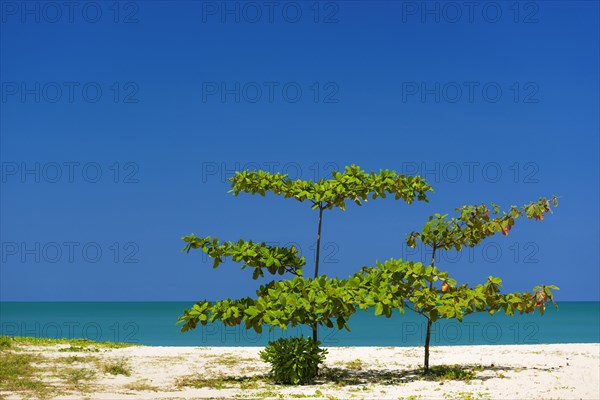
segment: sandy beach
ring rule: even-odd
[[[444,376],[424,378],[417,372],[422,363],[423,349],[418,347],[331,347],[317,383],[304,386],[285,386],[273,384],[268,377],[269,365],[261,361],[258,355],[261,347],[161,347],[139,346],[109,349],[97,348],[74,348],[65,343],[49,346],[22,346],[1,352],[4,360],[7,354],[32,354],[44,366],[39,378],[58,391],[52,392],[51,398],[66,399],[182,399],[205,398],[296,398],[300,397],[340,399],[352,398],[467,399],[598,399],[600,395],[600,344],[567,344],[488,346],[449,346],[432,348],[431,363],[433,367],[459,365]],[[36,396],[26,392],[9,392],[3,385],[0,397],[15,399]],[[465,374],[457,380],[451,374],[453,370]],[[68,372],[59,372],[64,365],[68,365]]]

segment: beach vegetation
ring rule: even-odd
[[[133,391],[151,391],[155,392],[161,390],[160,387],[155,386],[150,384],[147,380],[139,380],[137,381],[125,384],[123,388]]]
[[[59,349],[58,351],[61,352],[100,352],[100,349],[97,348],[92,346],[75,346],[71,345],[68,347],[64,347]]]
[[[247,328],[253,328],[260,333],[264,324],[287,327],[289,323],[307,325],[312,329],[314,342],[318,340],[318,325],[333,327],[332,317],[335,318],[338,329],[347,328],[346,321],[354,309],[347,299],[335,299],[329,302],[325,297],[334,293],[342,283],[337,280],[318,279],[322,225],[325,211],[335,209],[346,211],[347,203],[352,201],[360,207],[370,199],[385,198],[389,195],[410,204],[415,201],[428,201],[427,192],[434,189],[418,176],[407,176],[388,170],[367,173],[355,165],[350,165],[342,172],[333,171],[331,179],[321,179],[317,181],[292,179],[288,175],[263,171],[238,171],[231,179],[231,192],[237,197],[240,193],[257,194],[264,196],[268,193],[309,203],[312,210],[318,211],[316,242],[316,253],[312,280],[303,278],[310,275],[304,272],[305,258],[299,256],[296,247],[282,248],[240,239],[236,242],[220,242],[217,238],[197,236],[193,234],[183,237],[186,244],[182,251],[200,249],[214,259],[213,268],[218,267],[225,257],[231,257],[233,261],[241,263],[241,268],[254,268],[252,279],[263,277],[265,270],[274,275],[288,273],[296,277],[287,284],[273,281],[261,287],[257,294],[260,304],[254,304],[254,299],[226,300],[214,303],[207,301],[198,302],[192,309],[186,310],[178,322],[183,323],[182,331],[193,329],[200,323],[204,325],[217,319],[221,320],[227,325],[238,325],[245,319]],[[293,297],[289,305],[284,303],[276,310],[265,310],[265,303],[272,304],[275,296],[282,299]],[[298,298],[299,293],[305,301]]]
[[[0,336],[0,348],[7,348],[20,345],[31,346],[50,346],[66,344],[70,345],[73,349],[63,351],[82,351],[81,349],[93,348],[112,349],[123,348],[137,345],[137,344],[121,342],[98,342],[86,339],[78,338],[62,338],[56,339],[41,337],[17,336]]]
[[[0,392],[8,391],[6,392],[18,393],[26,398],[33,394],[39,398],[46,398],[51,397],[54,392],[52,387],[41,379],[39,375],[39,367],[35,364],[43,362],[43,356],[35,355],[28,353],[21,353],[3,350],[0,354]]]
[[[117,359],[115,360],[109,361],[103,364],[102,365],[102,372],[113,375],[118,375],[131,376],[132,370],[125,359]]]
[[[491,398],[489,394],[479,392],[475,393],[461,391],[461,392],[456,393],[456,397],[455,398],[462,400],[482,400],[489,399]]]
[[[341,172],[333,172],[333,179],[316,181],[290,180],[287,176],[260,171],[242,171],[232,177],[232,191],[236,196],[241,192],[264,195],[268,192],[303,202],[309,201],[312,209],[319,211],[317,235],[317,253],[313,278],[306,277],[304,271],[306,261],[295,248],[280,248],[250,241],[223,242],[211,237],[184,236],[184,252],[199,248],[213,259],[215,269],[227,257],[247,268],[254,268],[253,278],[258,279],[268,272],[272,275],[287,275],[288,279],[274,280],[260,286],[255,297],[197,302],[178,319],[183,332],[218,320],[229,326],[242,325],[261,334],[263,325],[285,329],[301,324],[311,327],[313,331],[313,342],[317,343],[317,326],[350,330],[348,320],[359,309],[373,309],[376,316],[392,317],[393,313],[404,314],[407,309],[424,317],[427,322],[424,349],[423,373],[429,374],[431,326],[440,319],[454,319],[461,322],[466,315],[478,312],[514,314],[532,313],[536,311],[543,315],[548,301],[555,305],[553,291],[559,289],[553,285],[539,285],[527,292],[501,293],[502,279],[490,275],[486,281],[475,286],[465,283],[460,284],[436,264],[436,255],[440,252],[474,247],[496,234],[507,236],[519,218],[541,220],[559,204],[556,195],[550,199],[542,198],[519,207],[513,205],[503,212],[497,204],[465,205],[457,209],[454,217],[444,214],[431,215],[420,231],[409,232],[405,240],[408,246],[415,247],[418,242],[431,248],[431,262],[425,263],[399,259],[376,262],[374,267],[364,267],[345,279],[319,275],[318,263],[323,211],[337,208],[346,211],[346,200],[359,204],[389,194],[410,204],[415,200],[427,201],[426,193],[432,189],[422,178],[401,175],[389,170],[367,173],[354,165]]]
[[[428,323],[425,337],[424,372],[429,374],[430,341],[432,324],[441,319],[455,319],[461,322],[466,315],[478,312],[486,312],[492,315],[497,312],[503,312],[511,317],[515,312],[524,313],[532,313],[537,310],[543,316],[547,302],[552,302],[557,309],[552,291],[559,289],[553,285],[536,285],[531,292],[501,294],[502,279],[490,275],[485,283],[472,287],[467,283],[459,285],[456,280],[450,277],[448,272],[440,271],[436,265],[436,252],[454,249],[460,252],[463,248],[477,246],[485,239],[499,233],[506,236],[518,218],[524,216],[529,219],[544,220],[544,214],[551,211],[551,204],[557,206],[558,202],[555,196],[550,200],[543,198],[520,207],[513,206],[507,211],[500,212],[500,208],[495,203],[489,208],[484,204],[457,208],[458,217],[448,218],[448,214],[430,216],[421,231],[409,233],[406,239],[407,246],[415,247],[418,240],[431,248],[432,257],[428,265],[418,262],[391,259],[382,263],[378,262],[375,267],[363,267],[362,278],[355,275],[352,279],[360,289],[355,301],[363,309],[375,308],[375,315],[383,315],[389,318],[395,310],[404,315],[406,309],[423,316]]]
[[[416,200],[428,201],[426,193],[433,189],[418,176],[406,176],[389,170],[367,173],[354,164],[341,172],[333,172],[332,179],[313,181],[292,180],[287,175],[275,174],[263,171],[241,171],[231,178],[231,191],[236,197],[241,193],[264,195],[270,193],[310,204],[312,210],[318,210],[315,265],[312,279],[304,277],[305,258],[300,256],[296,247],[284,248],[241,239],[236,242],[224,241],[209,236],[199,237],[193,234],[183,237],[186,244],[182,250],[188,252],[194,249],[200,249],[213,259],[213,267],[217,268],[227,257],[241,264],[241,269],[253,268],[252,279],[264,277],[266,271],[272,275],[291,274],[293,279],[278,281],[273,280],[256,290],[258,298],[228,299],[216,302],[200,301],[184,312],[177,322],[183,324],[182,331],[196,328],[198,324],[205,324],[219,320],[229,326],[245,323],[247,330],[252,328],[260,334],[264,324],[284,329],[301,324],[310,326],[314,344],[318,343],[318,325],[349,329],[347,322],[356,309],[344,280],[328,278],[319,274],[320,246],[324,211],[336,208],[346,212],[346,202],[353,202],[360,206],[365,202],[390,195],[409,204]],[[268,359],[276,360],[273,353]],[[281,368],[272,364],[273,370]]]
[[[217,389],[230,388],[250,389],[265,388],[272,388],[268,385],[264,385],[267,379],[267,375],[238,376],[231,376],[219,374],[208,378],[204,373],[183,376],[179,377],[175,383],[175,386],[179,388],[187,387],[200,388],[213,388]]]
[[[245,362],[252,362],[256,360],[253,358],[248,358],[238,357],[234,355],[230,354],[219,355],[214,357],[213,363],[219,366],[231,368],[239,365]]]
[[[0,349],[0,392],[16,393],[23,398],[38,398],[43,399],[65,394],[75,390],[81,392],[88,390],[91,384],[96,378],[96,368],[99,361],[98,357],[89,355],[71,355],[64,357],[60,357],[60,348],[47,349],[56,352],[56,356],[52,357],[44,356],[37,348],[32,350],[32,346],[39,346],[40,340],[33,340],[7,337],[2,341],[9,344]]]
[[[63,370],[59,372],[58,376],[67,384],[66,388],[73,390],[83,390],[87,389],[90,382],[94,380],[96,376],[96,372],[94,370],[85,368],[69,368]]]
[[[346,364],[346,368],[356,370],[361,370],[366,367],[366,363],[359,359],[355,359],[355,360],[347,362]]]
[[[317,375],[319,365],[324,361],[327,350],[319,348],[320,341],[315,342],[312,338],[298,337],[292,337],[288,338],[281,338],[275,341],[271,341],[265,349],[259,353],[262,360],[271,364],[271,376],[276,383],[289,384],[297,385],[310,383]]]
[[[484,367],[479,365],[477,366],[464,366],[454,364],[456,365],[442,365],[432,366],[429,370],[429,376],[432,380],[439,381],[456,380],[468,382],[475,378],[478,371],[483,371]]]
[[[94,356],[87,356],[71,355],[73,356],[63,357],[57,358],[57,361],[65,364],[86,363],[97,362],[98,358]]]
[[[11,348],[12,346],[13,341],[11,337],[5,336],[0,336],[0,349],[4,349]]]

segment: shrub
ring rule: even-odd
[[[321,341],[313,341],[312,338],[300,337],[294,337],[290,338],[281,338],[276,341],[271,341],[265,349],[259,353],[262,360],[271,364],[271,374],[275,382],[279,383],[296,385],[309,383],[316,377],[318,370],[318,366],[324,361],[327,350],[319,348]]]

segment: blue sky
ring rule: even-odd
[[[439,267],[474,285],[491,274],[503,278],[506,290],[529,290],[539,282],[559,285],[558,300],[599,300],[599,57],[598,2],[476,2],[472,9],[460,2],[273,2],[131,2],[79,2],[71,9],[61,3],[1,1],[1,236],[0,301],[156,301],[213,299],[251,295],[257,286],[249,271],[227,263],[215,270],[201,253],[181,254],[182,236],[192,232],[232,240],[244,238],[284,245],[293,242],[312,260],[318,215],[306,204],[274,197],[231,196],[226,178],[237,168],[264,168],[305,179],[325,178],[332,169],[355,163],[367,170],[390,169],[423,176],[436,188],[428,203],[408,205],[388,198],[343,211],[326,212],[323,225],[322,273],[346,277],[364,265],[392,257],[418,259],[427,255],[403,246],[404,234],[419,228],[431,213],[448,212],[464,204],[493,201],[505,207],[556,194],[561,198],[559,208],[543,222],[519,221],[508,237],[495,237],[479,248],[439,260]]]

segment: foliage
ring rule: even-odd
[[[182,331],[195,328],[198,323],[205,325],[216,320],[222,321],[225,325],[232,326],[245,322],[247,329],[253,328],[256,332],[261,333],[264,324],[285,329],[289,326],[295,326],[299,324],[323,325],[331,328],[335,325],[339,329],[345,328],[349,330],[347,322],[350,317],[356,310],[354,298],[361,282],[321,276],[315,279],[298,276],[290,280],[273,281],[266,285],[262,285],[258,291],[256,299],[248,298],[236,300],[228,299],[216,302],[204,301],[196,303],[190,310],[185,310],[178,322],[183,324]]]
[[[440,271],[437,267],[409,261],[391,259],[372,267],[366,267],[362,269],[363,284],[368,290],[367,296],[354,299],[360,307],[366,309],[375,306],[375,315],[383,315],[390,317],[395,309],[404,314],[404,307],[426,316],[433,322],[442,319],[456,319],[461,321],[465,315],[477,312],[487,312],[491,314],[501,310],[512,316],[516,310],[521,313],[531,313],[538,307],[542,309],[544,302],[553,301],[552,289],[559,289],[554,286],[536,286],[533,292],[516,292],[504,295],[500,294],[501,278],[489,276],[487,281],[474,287],[464,284],[457,286],[456,280],[449,278],[448,273]],[[438,287],[440,282],[445,282],[447,286]]]
[[[420,230],[410,233],[406,238],[406,243],[413,248],[418,241],[432,248],[432,259],[428,265],[419,262],[391,259],[372,267],[364,267],[346,279],[332,278],[318,275],[319,246],[323,211],[335,207],[345,211],[347,199],[360,205],[364,202],[391,194],[408,203],[418,200],[428,201],[425,193],[433,190],[422,178],[401,175],[389,170],[367,173],[353,164],[342,172],[333,172],[333,179],[313,181],[290,180],[287,176],[263,171],[241,171],[231,178],[233,195],[244,193],[264,195],[269,192],[302,202],[310,201],[313,209],[319,209],[319,225],[317,233],[317,253],[314,278],[307,278],[301,273],[306,260],[298,256],[296,249],[272,247],[250,241],[223,242],[211,237],[200,238],[192,234],[183,238],[187,245],[182,250],[201,249],[214,259],[215,268],[227,257],[242,264],[242,268],[254,267],[253,278],[263,277],[265,268],[271,275],[291,273],[295,276],[290,279],[269,282],[258,289],[255,298],[227,299],[214,302],[205,300],[184,311],[178,322],[183,332],[218,320],[230,326],[244,323],[246,328],[261,333],[263,325],[285,329],[300,323],[312,327],[314,344],[318,326],[349,330],[348,321],[358,308],[367,309],[374,307],[375,314],[390,317],[395,310],[402,314],[408,309],[423,315],[428,321],[425,348],[425,372],[429,367],[429,344],[431,325],[439,319],[456,319],[461,322],[465,315],[477,312],[495,313],[501,311],[508,315],[530,313],[538,309],[542,315],[548,300],[555,305],[552,291],[559,289],[552,285],[540,285],[527,292],[501,293],[502,282],[500,278],[489,276],[486,281],[473,287],[466,283],[460,284],[435,265],[436,251],[461,250],[465,247],[474,247],[487,238],[499,233],[507,235],[520,217],[540,220],[558,204],[557,197],[543,198],[520,207],[514,206],[503,212],[497,204],[466,205],[456,209],[457,216],[449,218],[447,214],[433,214]]]
[[[558,290],[557,286],[535,286],[532,292],[517,292],[505,295],[500,295],[501,279],[490,276],[485,284],[470,288],[465,284],[458,286],[456,280],[449,278],[447,273],[441,272],[434,266],[436,251],[454,248],[459,252],[463,246],[474,247],[483,240],[499,232],[506,236],[514,225],[516,219],[524,215],[529,219],[543,220],[546,212],[552,212],[551,203],[555,208],[559,203],[555,195],[551,200],[543,198],[520,207],[511,206],[509,211],[500,213],[499,207],[492,203],[493,213],[490,217],[490,209],[484,204],[458,208],[459,216],[449,219],[447,214],[430,216],[428,221],[420,232],[411,232],[406,239],[407,246],[415,247],[417,240],[432,248],[432,257],[430,265],[426,267],[419,263],[415,264],[390,263],[378,265],[379,271],[375,270],[375,274],[384,273],[393,287],[404,284],[404,296],[399,305],[377,305],[389,314],[387,307],[402,307],[409,301],[408,308],[426,317],[428,321],[425,344],[425,372],[429,370],[429,348],[431,325],[440,318],[462,320],[463,316],[470,313],[486,311],[492,314],[500,310],[511,316],[516,310],[521,314],[534,312],[537,307],[543,316],[547,301],[551,301],[557,307],[553,300],[552,290]],[[435,287],[437,282],[441,282],[441,288]],[[392,289],[382,288],[384,292]]]
[[[204,324],[220,320],[227,325],[235,325],[245,322],[246,327],[261,332],[263,324],[285,328],[289,325],[304,324],[312,327],[315,341],[317,325],[332,327],[334,319],[339,329],[348,328],[347,320],[355,310],[345,280],[331,279],[318,279],[319,251],[323,210],[335,208],[346,211],[346,201],[354,201],[358,206],[370,199],[384,198],[389,194],[410,204],[415,200],[428,201],[426,193],[434,190],[418,176],[406,176],[389,170],[367,173],[357,166],[352,164],[342,172],[333,172],[333,179],[314,181],[290,180],[287,175],[275,174],[264,171],[238,171],[230,180],[233,194],[237,196],[241,193],[264,195],[269,192],[302,202],[307,201],[312,202],[312,209],[319,209],[319,215],[314,280],[302,278],[302,268],[305,264],[305,259],[299,256],[295,248],[284,248],[268,246],[264,243],[255,243],[251,241],[223,242],[209,236],[202,238],[193,234],[183,237],[186,244],[182,251],[200,249],[214,259],[213,267],[217,268],[226,256],[242,264],[240,268],[253,267],[253,279],[264,277],[264,268],[272,275],[290,273],[297,277],[285,282],[271,282],[257,290],[257,299],[247,298],[236,300],[229,299],[213,302],[205,300],[197,303],[190,309],[184,311],[177,322],[183,324],[181,331],[197,328],[198,323]]]
[[[543,220],[545,212],[551,212],[551,202],[555,207],[559,204],[555,195],[550,201],[542,197],[536,202],[529,203],[520,208],[513,205],[508,212],[503,212],[500,216],[500,210],[497,204],[491,203],[493,213],[490,217],[490,209],[484,204],[479,205],[465,206],[455,209],[460,213],[458,217],[447,218],[448,214],[430,216],[428,221],[424,226],[421,232],[412,232],[407,236],[406,243],[411,247],[415,247],[417,240],[435,249],[443,249],[448,250],[454,248],[459,251],[465,246],[473,247],[479,244],[482,240],[499,232],[506,236],[514,225],[516,219],[524,214],[530,219]]]
[[[279,383],[296,385],[309,383],[316,377],[318,370],[318,366],[324,361],[327,350],[319,348],[320,342],[314,342],[311,338],[299,337],[292,337],[290,338],[281,338],[275,341],[271,341],[265,349],[259,353],[262,360],[271,364],[271,373],[275,382]]]
[[[208,236],[204,238],[197,237],[193,233],[182,238],[187,243],[182,250],[188,252],[192,249],[200,249],[210,257],[214,259],[213,268],[217,268],[225,257],[231,257],[234,262],[242,262],[241,268],[251,267],[255,269],[253,273],[253,279],[257,279],[264,276],[263,269],[267,269],[268,273],[283,275],[286,271],[297,275],[301,274],[300,268],[305,265],[305,257],[298,257],[298,253],[296,247],[286,248],[265,245],[267,243],[255,243],[251,241],[245,241],[240,239],[237,243],[231,242],[227,242],[219,243],[219,239]]]
[[[507,314],[512,316],[518,310],[521,314],[533,312],[538,306],[540,314],[544,313],[546,301],[553,301],[551,290],[557,290],[557,286],[535,286],[533,294],[529,292],[500,295],[501,279],[490,276],[485,284],[470,289],[466,284],[458,286],[456,281],[448,277],[448,273],[441,273],[434,265],[436,249],[453,249],[459,250],[464,246],[474,247],[484,239],[500,232],[506,236],[518,218],[523,215],[530,219],[543,220],[545,212],[552,212],[550,204],[558,205],[557,197],[553,197],[550,201],[542,197],[536,202],[529,203],[520,208],[511,205],[509,212],[503,212],[501,217],[498,205],[492,204],[495,217],[490,217],[490,209],[483,204],[478,206],[464,206],[456,210],[460,212],[459,217],[447,219],[447,215],[436,214],[430,218],[421,231],[409,234],[406,240],[409,246],[415,246],[415,241],[419,240],[432,248],[432,264],[426,267],[419,263],[409,266],[410,272],[403,277],[407,282],[407,299],[416,311],[435,321],[439,318],[456,318],[461,321],[464,314],[486,310],[491,314],[501,309]],[[437,281],[443,283],[439,289],[435,285]],[[396,264],[392,270],[399,270]]]
[[[271,192],[277,195],[282,195],[286,198],[293,198],[300,202],[309,201],[313,203],[313,209],[320,207],[330,209],[337,207],[345,211],[346,207],[346,200],[354,201],[359,206],[368,201],[369,195],[373,199],[380,197],[385,198],[387,194],[392,194],[396,200],[402,199],[409,204],[413,202],[415,198],[421,201],[428,201],[426,192],[434,190],[420,176],[407,176],[388,170],[381,170],[377,175],[375,172],[367,173],[357,166],[353,165],[345,168],[344,172],[333,172],[333,179],[326,180],[322,179],[316,182],[289,179],[287,174],[283,175],[278,173],[274,174],[264,171],[247,171],[237,172],[235,176],[231,178],[232,184],[231,192],[237,195],[242,192],[264,196],[266,192]]]

